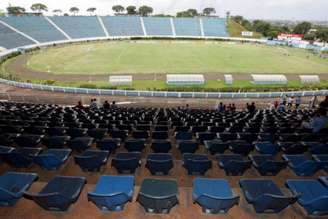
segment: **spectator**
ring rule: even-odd
[[[249,105],[249,112],[255,112],[256,111],[256,107],[254,102],[253,101],[251,105]]]
[[[279,102],[277,100],[276,102],[275,100],[274,105],[275,110],[277,110],[279,106]]]
[[[286,111],[286,107],[285,104],[281,103],[280,103],[278,108],[278,112],[285,112]]]
[[[281,100],[281,103],[284,105],[286,105],[287,101],[287,97],[289,96],[285,95],[284,95]]]
[[[233,103],[231,107],[231,111],[234,112],[236,111],[236,107],[234,103]]]
[[[108,101],[106,100],[103,105],[103,109],[107,109],[106,110],[110,109],[110,105]]]
[[[319,106],[321,107],[319,108],[323,108],[328,109],[328,96],[326,96],[324,100],[324,101],[321,102]]]
[[[91,99],[90,108],[91,110],[95,110],[98,109],[97,100],[98,99]]]
[[[293,97],[289,97],[288,100],[288,106],[287,104],[288,108],[292,108],[293,104]]]
[[[226,109],[225,105],[221,102],[220,102],[218,106],[219,113],[220,112],[224,112]]]
[[[116,108],[116,103],[117,102],[113,101],[111,106],[112,108]]]
[[[84,109],[84,107],[81,101],[78,101],[78,105],[77,103],[76,108],[80,109]]]
[[[323,108],[319,108],[314,118],[311,120],[309,124],[304,124],[304,127],[307,128],[311,128],[313,133],[317,133],[321,131],[323,129],[327,127],[328,123],[327,110]]]
[[[295,101],[296,110],[297,109],[300,107],[301,103],[301,98],[302,97],[298,96]]]

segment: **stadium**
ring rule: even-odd
[[[328,114],[328,28],[320,23],[280,21],[252,20],[228,12],[223,16],[218,14],[215,7],[205,7],[202,12],[192,9],[171,14],[155,14],[152,7],[145,5],[139,7],[115,5],[111,8],[116,14],[95,14],[96,8],[90,7],[86,10],[89,14],[77,15],[80,8],[72,7],[65,13],[53,7],[51,12],[45,4],[32,2],[31,13],[22,7],[9,5],[4,13],[0,12],[0,214],[2,218],[169,218],[328,218]]]

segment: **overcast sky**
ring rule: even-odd
[[[148,5],[154,8],[154,13],[161,13],[174,14],[178,11],[184,10],[190,8],[194,8],[201,10],[205,7],[215,7],[218,15],[225,16],[225,11],[231,11],[231,14],[236,15],[242,15],[248,18],[256,19],[281,19],[304,20],[315,20],[328,21],[328,0],[0,0],[0,9],[5,9],[10,4],[14,6],[22,6],[29,10],[31,4],[38,2],[47,4],[50,11],[57,8],[61,9],[66,13],[70,7],[75,6],[80,9],[80,14],[86,14],[86,9],[90,7],[97,7],[97,14],[102,15],[112,14],[111,8],[113,5],[120,4],[124,6],[133,5],[139,6],[144,5]]]

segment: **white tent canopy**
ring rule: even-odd
[[[307,84],[320,83],[320,79],[318,75],[301,75],[299,76],[302,84]]]
[[[253,74],[251,75],[253,80],[252,83],[258,85],[262,85],[279,84],[287,84],[288,81],[285,75],[273,74],[275,75],[265,74]]]
[[[203,85],[205,82],[204,76],[201,74],[168,74],[167,77],[167,84],[170,85]]]
[[[118,76],[110,76],[109,79],[109,83],[114,86],[131,86],[133,80],[131,75],[122,75]]]
[[[225,83],[229,85],[233,84],[233,76],[230,74],[225,74],[224,77]]]

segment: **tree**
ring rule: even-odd
[[[328,42],[328,28],[321,28],[323,29],[319,29],[316,33],[316,35],[317,39],[318,39],[323,42]]]
[[[312,33],[307,33],[309,34],[305,34],[303,39],[309,41],[314,41],[316,38],[316,34]]]
[[[114,5],[112,8],[112,10],[118,14],[122,13],[123,11],[124,13],[125,8],[121,5]]]
[[[19,15],[25,13],[25,8],[17,6],[11,6],[7,7],[7,13],[10,15]]]
[[[312,26],[312,24],[308,22],[301,22],[303,23],[298,23],[300,24],[296,25],[293,32],[296,34],[304,34],[308,33]]]
[[[55,15],[59,16],[62,12],[62,10],[60,9],[55,9],[52,11]]]
[[[176,16],[179,17],[193,17],[198,16],[198,13],[196,9],[187,9],[189,10],[185,11],[178,12]]]
[[[88,8],[87,11],[88,12],[89,12],[91,16],[97,9],[94,7],[90,7],[92,8]]]
[[[152,13],[153,13],[153,8],[145,5],[144,5],[140,7],[139,10],[138,9],[140,15],[143,16],[147,16]]]
[[[75,7],[72,7],[68,10],[75,15],[79,12],[79,8]]]
[[[215,8],[209,7],[205,8],[203,10],[203,15],[208,16],[209,16],[216,13],[216,12]]]
[[[0,17],[1,17],[5,16],[5,12],[2,10],[0,10]]]
[[[32,11],[35,11],[39,13],[42,13],[42,11],[48,11],[48,7],[44,4],[40,3],[36,3],[32,5],[31,8]]]
[[[243,19],[244,20],[243,16],[237,15],[238,16],[233,16],[232,19],[237,23],[242,24]]]
[[[268,36],[273,34],[268,32],[272,31],[271,27],[272,28],[270,23],[260,20],[256,20],[254,21],[253,22],[253,30],[255,30],[257,32],[261,33],[265,36]]]
[[[137,14],[136,7],[134,6],[130,6],[126,7],[126,8],[128,16],[129,15],[133,15]]]

